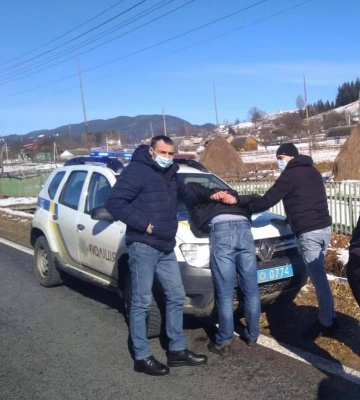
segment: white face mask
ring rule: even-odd
[[[154,152],[156,155],[156,157],[154,161],[161,167],[163,168],[167,168],[171,166],[173,163],[173,159],[171,159],[158,155]]]
[[[278,160],[278,165],[280,170],[283,171],[284,171],[287,165],[287,162],[284,160]]]

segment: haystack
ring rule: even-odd
[[[360,156],[359,158],[360,150],[360,124],[357,124],[352,130],[350,135],[342,147],[334,162],[333,168],[334,180],[338,181],[347,180],[360,180]]]
[[[218,136],[211,141],[206,147],[200,161],[209,171],[217,175],[226,181],[242,180],[248,177],[248,172],[246,167],[239,155],[231,144],[229,144],[225,138]]]

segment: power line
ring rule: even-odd
[[[307,0],[293,6],[252,22],[230,30],[202,41],[189,45],[162,56],[149,61],[148,60],[142,64],[148,64],[149,62],[153,62],[169,56],[203,44],[217,39],[240,30],[244,29],[293,10],[313,1],[315,0]],[[195,28],[173,37],[146,47],[123,56],[98,65],[94,67],[84,70],[83,73],[87,73],[111,64],[113,63],[158,46],[186,35],[209,25],[219,20],[223,20],[225,17],[221,18],[196,28]],[[77,74],[72,74],[67,76],[32,88],[10,94],[11,95],[1,96],[0,99],[8,98],[35,90],[67,80],[73,78]],[[258,4],[257,2],[253,7]],[[230,16],[235,15],[233,14],[229,15]],[[259,3],[265,2],[263,1]]]
[[[1,66],[17,60],[30,54],[64,37],[73,32],[104,14],[110,10],[114,8],[125,1],[126,0],[121,0],[114,5],[108,8],[102,12],[98,14],[81,24],[59,36],[41,45],[36,48],[29,51],[28,52],[7,61],[1,64],[0,65]]]
[[[157,47],[162,44],[172,41],[178,38],[182,37],[199,30],[205,28],[218,22],[229,18],[233,16],[246,11],[270,0],[262,0],[251,5],[219,18],[216,19],[200,26],[187,31],[181,34],[176,35],[170,38],[146,47],[137,51],[102,64],[99,67],[105,65],[109,64],[139,53],[152,48]],[[72,59],[74,57],[70,57],[70,58],[54,64],[51,67]],[[15,81],[11,80],[9,81],[1,81],[0,84],[5,84]],[[87,51],[76,55],[77,57],[89,51],[95,49],[93,48]],[[37,71],[37,73],[50,68],[50,66]],[[28,74],[23,77],[26,77],[34,74],[32,73]],[[98,67],[95,67],[90,70],[98,68]],[[115,40],[114,38],[110,41]],[[94,48],[99,47],[98,45]],[[86,72],[87,70],[83,71]]]
[[[46,59],[38,61],[35,65],[21,68],[17,71],[15,71],[7,77],[5,77],[0,80],[0,84],[7,84],[45,70],[79,56],[95,49],[121,37],[126,35],[168,15],[173,12],[195,1],[196,0],[192,0],[181,6],[147,22],[142,25],[135,28],[87,50],[62,60],[47,67],[40,69],[35,69],[67,55],[76,50],[84,47],[138,20],[154,12],[176,0],[163,0],[134,16],[124,21],[116,26],[105,31],[100,34],[90,38],[83,42]],[[27,72],[31,72],[35,68],[34,72],[26,74]]]
[[[5,70],[7,70],[13,68],[14,66],[18,66],[32,61],[40,57],[50,53],[66,45],[67,44],[71,43],[80,38],[109,23],[115,19],[118,18],[128,12],[139,6],[148,0],[141,0],[141,1],[133,6],[122,12],[109,19],[98,25],[79,35],[74,38],[71,39],[66,42],[46,51],[38,55],[26,60],[22,62],[6,68]]]

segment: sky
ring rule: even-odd
[[[82,96],[87,120],[154,114],[173,115],[194,124],[234,122],[249,120],[249,108],[256,107],[268,113],[295,109],[297,95],[304,97],[304,76],[308,103],[335,99],[338,86],[360,76],[360,0],[121,0],[66,0],[58,1],[38,0],[13,0],[2,3],[0,20],[0,136],[27,133],[85,121]]]

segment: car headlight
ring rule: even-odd
[[[184,258],[189,265],[193,267],[200,268],[209,268],[209,261],[210,253],[209,244],[192,244],[186,243],[180,245],[180,249]]]

